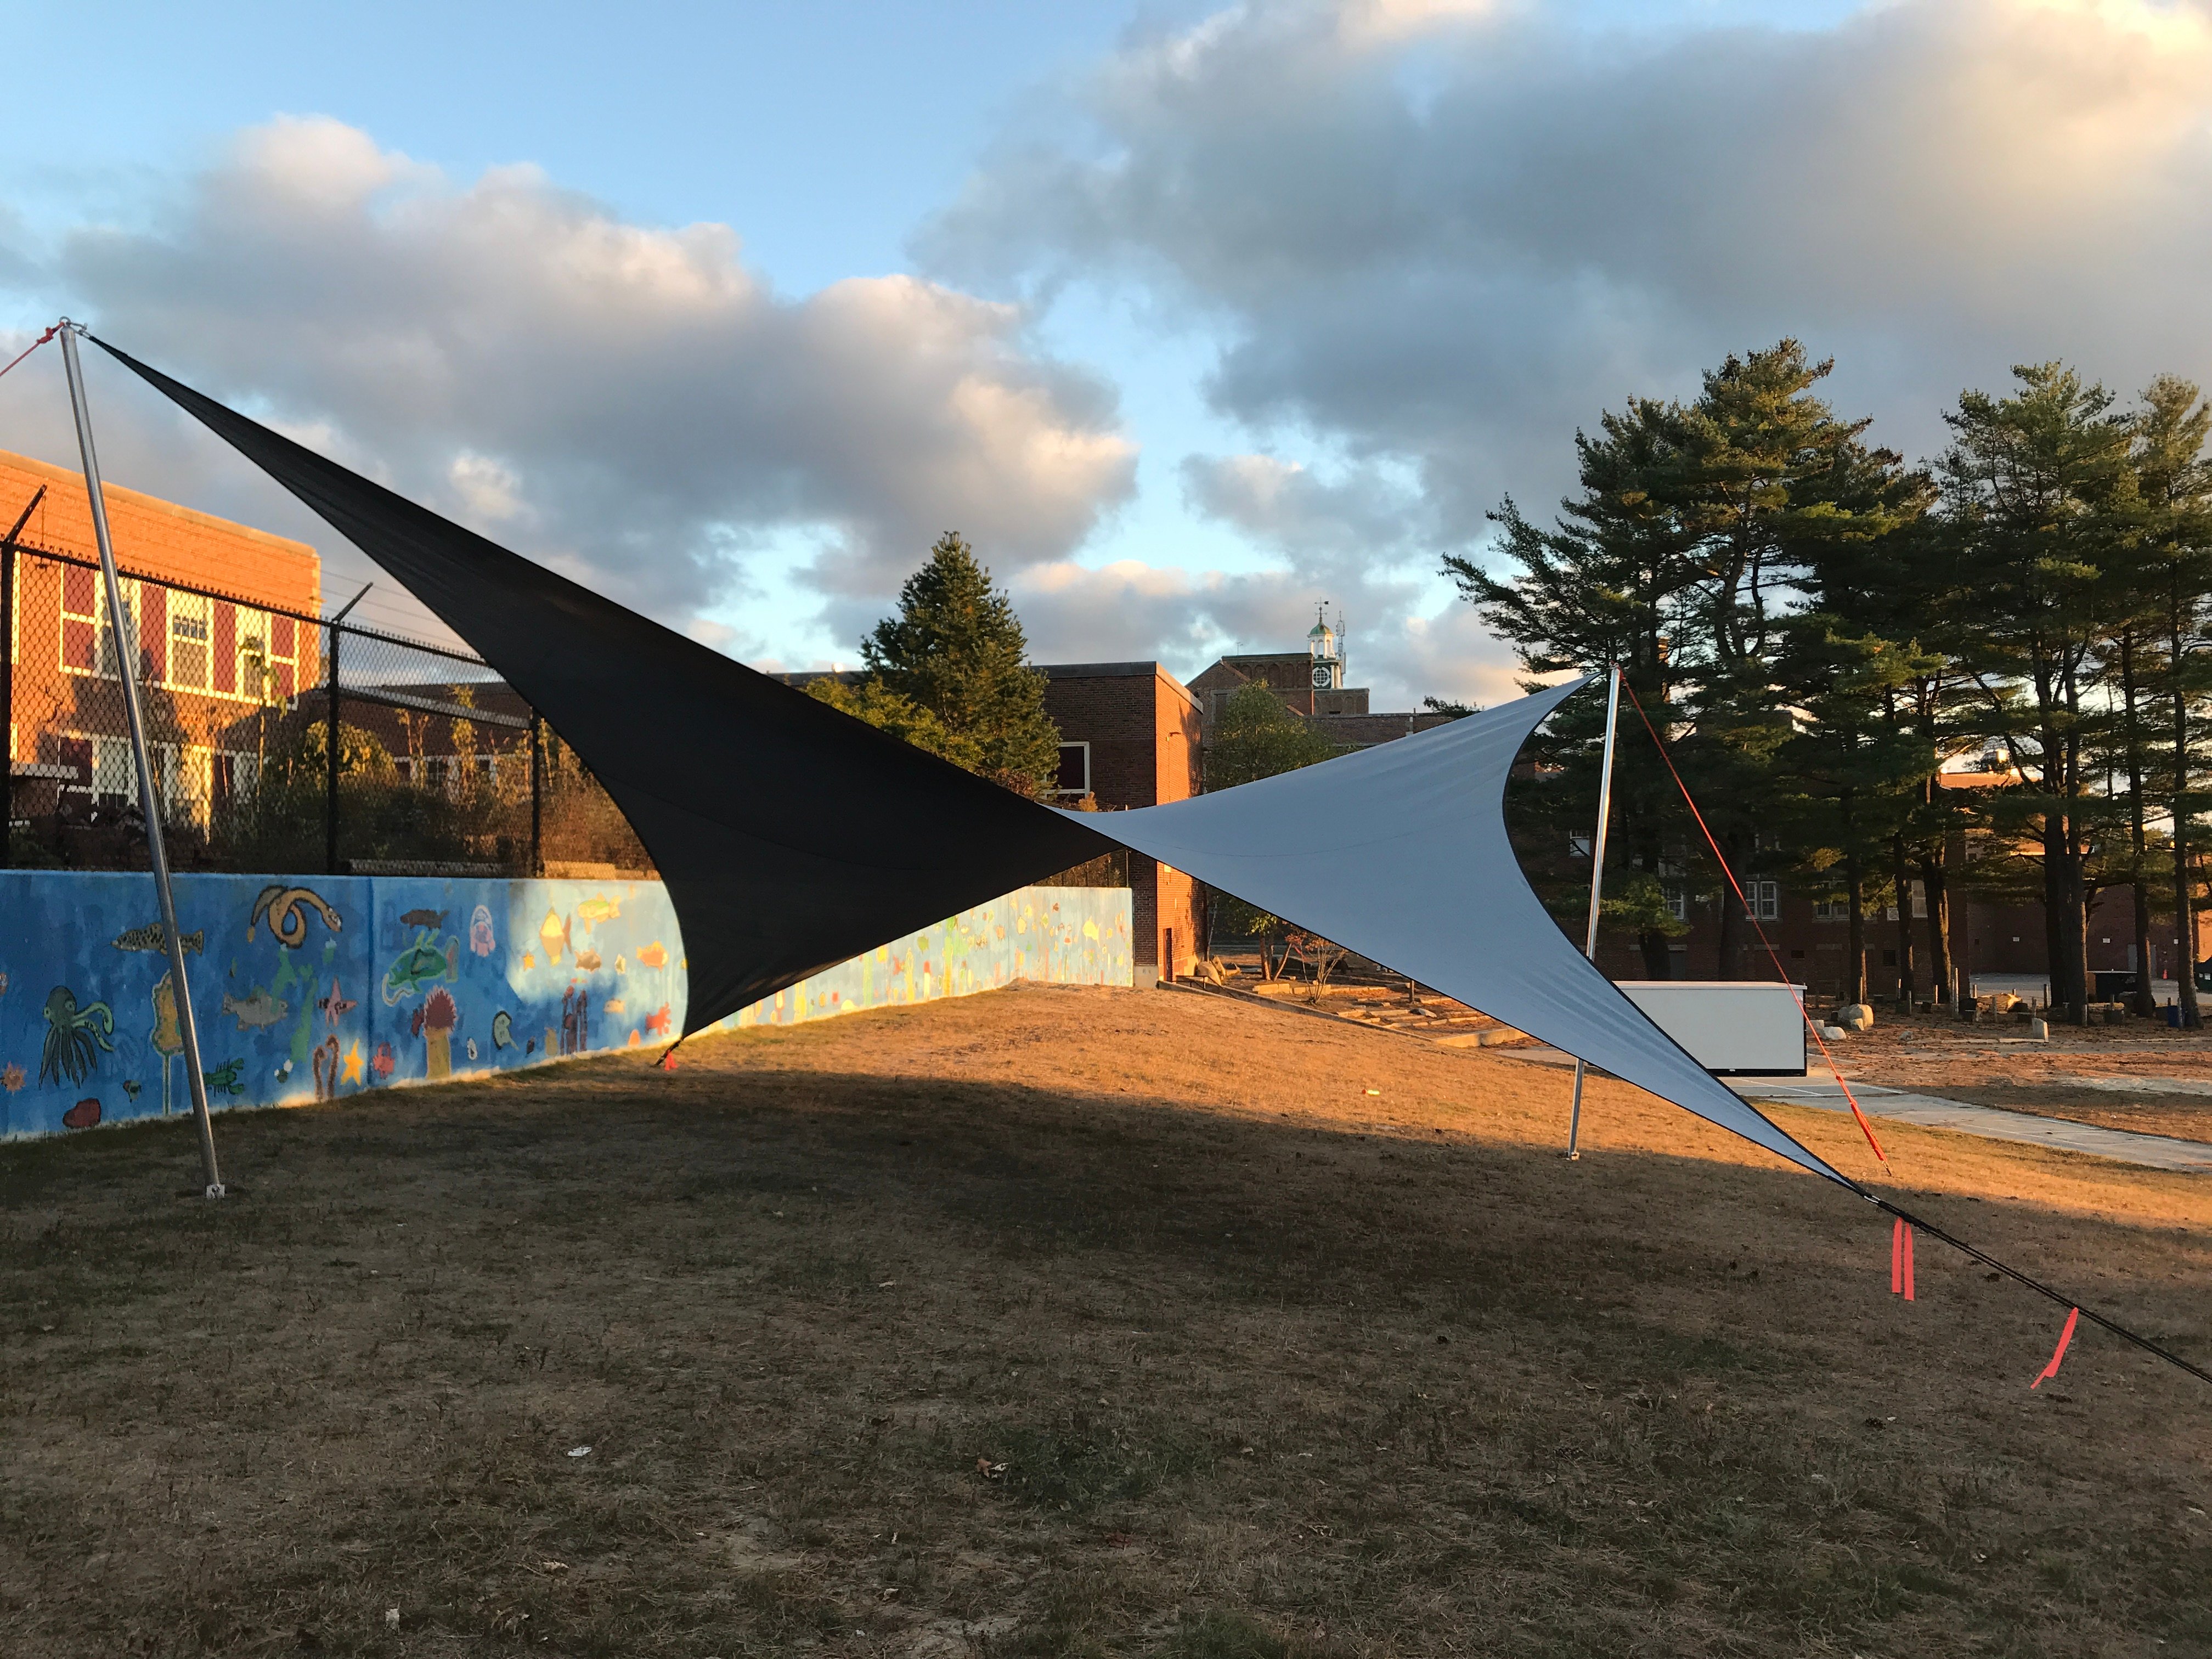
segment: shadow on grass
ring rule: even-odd
[[[1887,1297],[1887,1224],[1850,1197],[1797,1174],[1639,1154],[1589,1158],[1413,1130],[1382,1135],[1042,1085],[747,1066],[733,1042],[667,1078],[620,1059],[320,1109],[227,1116],[219,1126],[240,1204],[177,1200],[194,1154],[185,1123],[0,1148],[11,1480],[0,1503],[0,1613],[47,1652],[402,1651],[409,1632],[579,1652],[724,1653],[866,1638],[911,1651],[1293,1656],[1437,1652],[1443,1641],[1513,1651],[1787,1652],[1854,1640],[1915,1651],[2075,1651],[2129,1631],[2203,1640],[2200,1401],[2088,1342],[2048,1394],[2021,1387],[2050,1346],[2043,1310],[1927,1251],[1917,1306]],[[1979,1204],[1970,1232],[2026,1259],[2064,1249],[2081,1269],[2168,1274],[2165,1322],[2201,1333],[2208,1303],[2198,1245],[2142,1230]]]

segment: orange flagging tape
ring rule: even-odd
[[[2039,1388],[2042,1382],[2056,1376],[2075,1330],[2081,1310],[2076,1307],[2070,1310],[2052,1357],[2048,1364],[2029,1386],[2033,1389]]]
[[[1666,746],[1623,673],[1621,684],[1645,726],[1722,871],[1785,988],[1790,983],[1777,950],[1769,939],[1696,803],[1674,766]],[[1834,1060],[1817,1025],[1800,998],[1800,1016],[1845,1097],[1852,1114],[1878,1162],[1887,1166],[1887,1160],[1869,1121],[1849,1085],[1835,1066]]]
[[[1912,1229],[1900,1218],[1893,1221],[1892,1274],[1892,1293],[1900,1295],[1907,1301],[1915,1300]]]

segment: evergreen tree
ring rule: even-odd
[[[1634,398],[1625,415],[1605,415],[1598,438],[1577,434],[1583,489],[1549,532],[1528,522],[1509,498],[1496,514],[1500,550],[1520,568],[1510,582],[1493,579],[1468,558],[1448,558],[1444,568],[1535,673],[1622,663],[1637,697],[1669,744],[1733,870],[1748,876],[1775,855],[1776,753],[1792,730],[1773,678],[1780,625],[1813,563],[1838,548],[1874,543],[1917,520],[1928,493],[1894,455],[1863,444],[1866,421],[1841,421],[1814,389],[1832,370],[1787,338],[1772,348],[1732,357],[1705,376],[1699,398],[1689,406]],[[1686,931],[1668,899],[1668,880],[1680,884],[1692,836],[1673,781],[1646,744],[1625,742],[1616,763],[1616,830],[1629,857],[1605,906],[1609,921],[1637,928],[1648,975],[1667,975],[1668,937]],[[1564,787],[1546,790],[1567,830],[1582,836],[1595,806],[1596,711],[1571,707],[1554,720],[1547,757],[1565,765]],[[1707,888],[1720,896],[1721,972],[1739,973],[1742,917],[1717,874]]]
[[[1778,750],[1778,772],[1793,786],[1794,833],[1806,867],[1826,875],[1846,902],[1848,928],[1844,995],[1850,1003],[1865,1001],[1866,909],[1870,891],[1892,890],[1903,917],[1909,917],[1910,890],[1894,887],[1893,850],[1913,809],[1915,787],[1937,768],[1935,748],[1894,714],[1898,691],[1936,669],[1939,659],[1874,635],[1857,635],[1835,616],[1814,611],[1791,617],[1778,667],[1780,688],[1796,709],[1796,731]]]
[[[948,532],[933,544],[928,562],[902,585],[897,615],[879,623],[861,646],[872,683],[848,711],[870,719],[860,702],[883,716],[876,724],[905,723],[902,735],[925,734],[949,759],[1031,797],[1052,788],[1057,775],[1060,732],[1044,708],[1045,677],[1028,665],[1024,631],[1004,592],[992,589],[989,574],[958,533]],[[935,724],[933,728],[908,710],[925,712]]]
[[[2015,368],[2018,392],[2003,399],[1970,391],[1946,416],[1954,439],[1939,464],[1954,591],[1972,610],[1955,635],[1962,663],[1984,696],[1984,732],[2002,744],[2029,783],[2001,799],[2018,829],[2039,840],[2052,1001],[2087,1019],[2087,908],[2092,895],[2087,850],[2106,804],[2093,799],[2087,776],[2101,710],[2096,690],[2111,586],[2105,572],[2115,557],[2112,498],[2128,489],[2129,426],[2110,410],[2112,394],[2057,362]]]
[[[1498,550],[1519,569],[1510,580],[1498,581],[1471,558],[1449,555],[1443,566],[1492,629],[1515,645],[1522,666],[1537,677],[1620,665],[1641,703],[1666,732],[1683,682],[1670,638],[1696,597],[1705,571],[1670,490],[1683,453],[1683,419],[1679,405],[1636,398],[1623,413],[1601,415],[1600,436],[1576,434],[1580,492],[1565,500],[1553,529],[1528,521],[1509,495],[1490,519],[1500,527]],[[1649,977],[1669,976],[1669,940],[1687,928],[1672,912],[1664,887],[1674,788],[1649,745],[1622,744],[1615,765],[1613,829],[1626,856],[1614,866],[1602,908],[1608,921],[1635,933]],[[1516,805],[1534,805],[1554,845],[1569,835],[1588,838],[1595,808],[1603,717],[1598,698],[1573,699],[1552,721],[1540,745],[1543,757],[1564,769],[1542,792],[1516,792]],[[1563,890],[1550,895],[1557,908],[1575,902]]]
[[[2194,817],[2204,804],[2195,786],[2200,738],[2191,719],[2193,708],[2212,688],[2212,660],[2202,648],[2206,595],[2212,591],[2212,455],[2207,453],[2212,411],[2195,385],[2173,376],[2160,376],[2145,391],[2130,425],[2129,461],[2141,526],[2133,561],[2162,676],[2169,719],[2166,754],[2174,919],[2182,956],[2176,970],[2185,1025],[2201,1024],[2195,978],[2197,892],[2191,866]],[[2147,958],[2138,983],[2148,982]]]
[[[983,772],[979,745],[964,735],[956,735],[929,709],[890,688],[880,677],[870,676],[851,684],[827,677],[810,682],[806,688],[810,696],[885,731],[915,746],[971,771]]]

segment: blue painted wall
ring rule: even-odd
[[[665,1043],[683,1029],[686,997],[682,939],[672,907],[659,883],[185,875],[174,886],[211,1106],[270,1106],[340,1098],[394,1085],[537,1065],[572,1054]],[[0,1137],[40,1135],[191,1109],[155,889],[148,874],[0,871]],[[727,1018],[725,1028],[784,1024],[866,1008],[963,995],[1023,980],[1128,986],[1132,981],[1128,890],[1025,888],[839,965]]]
[[[810,977],[723,1020],[722,1029],[794,1023],[866,1009],[972,994],[1019,981],[1128,987],[1133,983],[1132,895],[1128,888],[1024,888]]]
[[[275,1105],[342,1097],[393,1084],[515,1068],[568,1054],[665,1042],[682,1029],[685,994],[681,935],[664,889],[657,883],[187,875],[174,884],[194,1007],[212,1105]],[[152,880],[143,873],[0,872],[0,1134],[20,1137],[191,1109]]]

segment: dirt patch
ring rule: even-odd
[[[672,1077],[628,1058],[220,1122],[236,1205],[188,1201],[192,1145],[181,1121],[2,1148],[0,1647],[34,1654],[963,1655],[1921,1654],[2207,1651],[2212,1391],[2085,1328],[2057,1385],[2027,1390],[2056,1339],[2057,1311],[1927,1243],[1913,1305],[1887,1296],[1888,1224],[1868,1205],[1616,1083],[1592,1085],[1580,1164],[1560,1158],[1567,1083],[1557,1070],[1194,994],[1028,989],[699,1042]],[[2212,1351],[2212,1188],[2199,1180],[1885,1125],[1911,1205],[2197,1357]],[[1868,1161],[1850,1120],[1806,1110],[1778,1119],[1855,1175]]]

